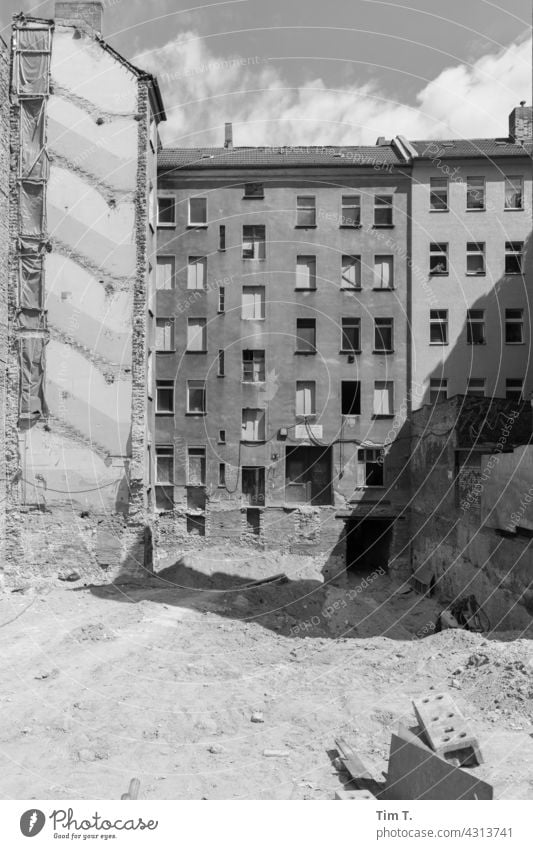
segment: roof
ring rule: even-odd
[[[259,147],[168,148],[160,151],[158,162],[160,169],[165,170],[188,168],[203,169],[256,167],[267,168],[302,167],[322,166],[326,167],[355,165],[359,167],[381,167],[406,165],[405,159],[399,155],[391,144],[375,146],[319,146],[301,147],[297,146]]]
[[[531,156],[533,151],[533,145],[531,141],[524,145],[513,142],[508,138],[484,138],[478,139],[425,140],[411,142],[421,159],[450,158],[494,158],[502,156]]]

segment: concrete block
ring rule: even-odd
[[[376,798],[370,791],[366,790],[336,790],[334,798],[336,800],[366,800],[364,799],[376,800]]]
[[[430,693],[420,699],[413,701],[413,705],[417,718],[427,742],[433,750],[449,759],[453,757],[462,765],[470,764],[473,760],[479,764],[483,761],[477,739],[469,727],[466,720],[450,696],[446,693]]]

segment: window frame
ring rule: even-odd
[[[353,317],[347,316],[341,318],[341,346],[340,353],[353,354],[361,352],[362,328],[362,322],[360,317],[354,316]],[[345,342],[348,337],[344,335],[347,327],[355,328],[357,336],[358,347],[346,347]]]
[[[340,390],[341,396],[340,412],[342,418],[353,418],[362,414],[362,384],[360,380],[350,380],[341,380]],[[345,404],[344,387],[349,384],[357,387],[352,402],[349,406],[351,411],[349,412],[344,412]],[[356,410],[351,409],[355,406]]]
[[[243,407],[241,410],[241,442],[252,443],[264,443],[266,440],[266,411],[264,408],[254,407]],[[250,412],[252,411],[260,414],[257,418],[257,430],[258,434],[257,438],[249,439],[244,437],[245,412]]]
[[[205,379],[187,379],[186,388],[186,415],[202,416],[207,414],[207,385]],[[201,390],[202,394],[202,410],[191,410],[191,390]],[[197,384],[194,387],[193,384]]]
[[[504,268],[504,272],[505,276],[524,276],[524,241],[505,241]],[[516,262],[518,269],[513,271],[508,270],[508,260],[512,260]],[[516,250],[516,246],[520,246],[519,250]]]
[[[523,402],[524,398],[524,378],[506,378],[505,385],[505,396],[506,400],[513,400]],[[519,384],[520,382],[520,390],[518,396],[516,394],[517,385],[513,388],[508,385],[511,383]]]
[[[255,200],[259,199],[263,200],[265,196],[264,191],[264,182],[248,182],[243,184],[243,200]],[[256,190],[254,193],[247,190],[253,186]]]
[[[205,291],[207,287],[208,259],[206,255],[189,255],[187,258],[187,276],[186,287],[188,291]],[[191,276],[190,270],[194,267],[196,268],[203,267],[203,286],[190,286]],[[198,281],[198,273],[196,270],[195,275],[195,280]]]
[[[429,344],[435,346],[445,346],[449,345],[449,310],[437,308],[435,309],[430,309],[429,324]],[[443,335],[444,339],[440,341],[438,340],[432,339],[432,330],[437,327],[444,328],[445,332]],[[433,315],[435,313],[445,314],[438,317]]]
[[[186,347],[185,352],[195,354],[203,354],[207,353],[207,318],[200,316],[192,316],[187,318],[187,324]],[[201,336],[202,348],[194,348],[190,347],[191,338],[191,322],[198,322],[201,329]]]
[[[373,401],[373,418],[377,419],[394,418],[394,380],[374,380]],[[380,391],[388,391],[387,399],[388,412],[376,411],[376,399],[376,392],[380,392],[378,385],[380,385],[385,388]],[[379,397],[383,398],[383,394]]]
[[[521,345],[525,344],[525,335],[524,331],[525,327],[524,322],[524,308],[513,307],[513,308],[505,308],[504,325],[504,344],[509,345]],[[508,333],[511,327],[518,327],[520,330],[520,340],[510,340],[508,337]],[[516,316],[512,316],[508,314],[513,312],[514,313],[520,313]]]
[[[356,195],[341,195],[341,218],[340,229],[361,229],[361,194]],[[353,218],[345,215],[345,210],[356,210],[356,213]]]
[[[357,461],[358,467],[364,467],[364,474],[365,482],[357,484],[356,489],[383,489],[385,486],[385,453],[383,447],[375,448],[359,448],[357,451]],[[381,470],[380,478],[381,482],[377,483],[369,483],[369,479],[372,475],[372,471],[378,465]]]
[[[467,341],[467,345],[472,346],[487,345],[486,330],[486,311],[483,309],[467,309],[466,325]],[[476,340],[477,334],[480,334],[480,338]]]
[[[466,276],[482,276],[486,275],[486,242],[466,242]],[[469,259],[475,258],[473,257],[482,258],[482,270],[469,270]]]
[[[266,260],[266,225],[258,224],[242,224],[242,260],[257,262]],[[245,251],[250,249],[245,247],[245,241],[251,244],[252,256],[246,256]],[[254,232],[251,236],[245,237],[245,230],[255,231]],[[262,231],[262,238],[256,238],[256,231]]]
[[[157,192],[157,217],[156,224],[157,228],[164,229],[175,228],[177,225],[177,211],[176,196],[173,194],[168,194]],[[171,201],[171,208],[173,213],[173,217],[172,221],[164,222],[160,220],[160,201],[162,200]]]
[[[243,286],[241,294],[241,320],[248,321],[266,321],[266,309],[265,286],[252,286]],[[250,317],[246,317],[244,314],[244,298],[245,294],[249,295],[251,294],[256,295],[260,295],[261,316],[259,318],[255,316],[255,308],[254,311],[254,316]],[[254,308],[255,306],[255,298],[254,300]]]
[[[317,255],[298,254],[296,258],[296,276],[295,291],[316,291],[317,287]],[[305,265],[305,263],[300,261],[307,261],[309,268],[309,279],[310,285],[308,286],[298,285],[299,277],[299,270],[298,272],[299,265]]]
[[[266,353],[265,349],[251,349],[247,348],[242,350],[241,355],[241,382],[254,385],[260,383],[264,383],[266,379]],[[246,377],[247,363],[251,363],[251,379]],[[259,375],[257,379],[254,377],[256,369],[256,361]],[[244,354],[251,354],[252,356],[246,359]],[[255,354],[262,354],[262,356],[254,357]]]
[[[154,407],[155,411],[155,415],[162,416],[175,416],[175,384],[173,380],[163,379],[156,379],[155,396],[155,403]],[[160,391],[170,391],[171,395],[171,400],[170,409],[160,409]]]
[[[155,471],[154,482],[156,510],[159,512],[168,512],[174,509],[175,466],[174,446],[167,444],[159,444],[155,446],[154,454],[155,460]],[[170,459],[170,473],[168,479],[162,480],[159,475],[160,469],[158,460],[161,459]],[[167,504],[163,507],[158,501],[158,497],[163,496]]]
[[[448,378],[430,378],[429,391],[429,402],[431,406],[444,400],[448,400]],[[438,388],[431,385],[438,383]],[[444,398],[439,397],[444,393]]]
[[[524,179],[523,175],[514,174],[505,176],[504,181],[504,211],[523,211],[525,207],[524,202]],[[513,181],[518,182],[520,187],[519,191],[520,199],[520,204],[512,206],[508,205],[507,200],[511,192],[507,189],[510,183],[512,186]]]
[[[174,317],[168,316],[155,316],[155,347],[156,353],[171,353],[175,352],[175,321]],[[164,348],[158,347],[157,332],[160,326],[159,322],[165,322],[170,328],[171,338],[170,347],[166,347]]]
[[[449,243],[438,242],[440,243],[433,242],[429,242],[429,277],[440,276],[449,276]],[[444,257],[444,270],[435,270],[432,266],[432,262],[438,257],[441,261]]]
[[[486,210],[486,176],[467,175],[466,182],[466,193],[465,208],[467,212],[478,212]],[[469,202],[471,196],[479,190],[470,187],[475,180],[482,185],[482,206],[472,206]]]
[[[374,283],[373,288],[374,291],[393,291],[395,287],[395,281],[394,254],[375,254],[373,264],[373,279]],[[378,260],[390,260],[389,267],[390,271],[389,280],[389,286],[380,286],[376,285],[376,266]]]
[[[156,258],[156,270],[155,291],[171,291],[175,289],[176,269],[176,258],[174,255],[164,254],[158,254]],[[170,278],[170,286],[159,286],[159,276],[158,272],[159,268],[163,266],[163,261],[170,261],[171,271]]]
[[[296,380],[295,397],[295,412],[296,418],[308,418],[316,416],[316,380]],[[301,395],[302,390],[304,394],[307,389],[309,390],[310,400],[310,405],[311,409],[307,412],[305,412],[305,403],[303,405],[304,410],[298,408],[302,406],[300,403]],[[303,397],[305,402],[305,393]]]
[[[394,194],[376,194],[374,197],[374,210],[373,227],[383,229],[394,227]],[[380,217],[379,213],[383,213],[385,210],[387,213],[386,218],[391,219],[384,222],[379,222],[378,219]],[[390,199],[386,201],[385,199]]]
[[[347,254],[341,254],[341,261],[340,289],[343,291],[362,291],[362,259],[361,255]],[[355,268],[356,270],[355,277],[356,281],[354,285],[348,282],[345,275],[348,268]],[[352,262],[348,264],[347,260],[351,260]]]
[[[192,196],[187,199],[187,227],[190,229],[207,229],[208,225],[208,196]],[[196,200],[201,200],[205,201],[205,220],[196,222],[192,220],[191,213],[191,202]]]
[[[187,445],[186,472],[186,487],[194,487],[205,488],[206,484],[207,456],[206,445]],[[200,458],[200,482],[193,482],[191,474],[191,456],[196,456]],[[195,454],[192,452],[198,452]]]
[[[317,347],[316,343],[317,337],[316,319],[301,317],[296,319],[296,344],[295,353],[302,354],[316,355],[317,351]],[[309,347],[300,347],[303,338],[298,333],[303,329],[313,330],[313,341],[304,343]]]
[[[471,377],[467,379],[466,394],[467,396],[476,397],[486,397],[486,378],[471,378]],[[471,389],[470,385],[473,381],[477,381],[483,384],[483,389],[482,393],[476,389],[474,392],[468,391]]]
[[[316,195],[296,195],[296,220],[295,229],[313,229],[317,227],[317,216]],[[312,212],[311,218],[314,223],[300,223],[300,215]],[[309,200],[314,203],[307,205],[301,202]]]
[[[430,177],[429,190],[430,194],[429,212],[445,213],[450,211],[449,204],[449,182],[448,178],[436,177]],[[434,205],[435,201],[434,198],[439,198],[442,193],[444,196],[444,205]],[[436,183],[440,183],[444,185],[436,189],[434,185]]]
[[[374,316],[374,342],[373,353],[378,354],[389,354],[394,353],[394,317],[378,316]],[[389,329],[390,335],[390,348],[380,348],[377,346],[378,338],[378,322],[388,322],[388,325],[382,324],[381,326]]]

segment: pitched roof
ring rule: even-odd
[[[405,160],[398,155],[391,144],[375,146],[310,146],[260,147],[168,148],[160,151],[158,161],[159,169],[166,170],[189,168],[201,169],[254,167],[269,168],[300,167],[313,166],[335,167],[352,165],[362,167],[406,165]]]
[[[524,145],[513,142],[508,138],[484,138],[480,139],[425,140],[411,142],[420,157],[425,159],[446,158],[466,158],[470,157],[481,158],[494,158],[502,156],[532,156],[533,146],[531,141]]]

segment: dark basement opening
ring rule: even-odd
[[[381,567],[388,571],[391,551],[393,523],[391,519],[380,519],[349,519],[346,524],[346,570],[352,574],[367,574]]]

